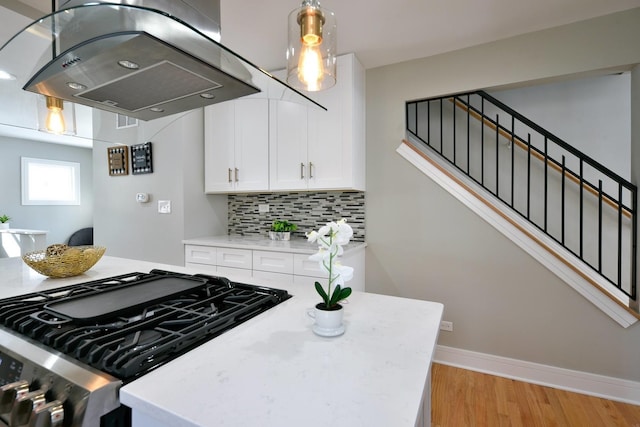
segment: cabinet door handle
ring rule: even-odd
[[[310,179],[313,178],[313,163],[311,162],[309,162],[309,177]]]
[[[228,170],[228,182],[230,183],[232,182],[232,178],[231,173],[232,175],[232,170],[230,167]]]
[[[300,163],[300,179],[304,179],[305,178],[304,174],[304,170],[305,166],[304,163]]]
[[[239,180],[239,169],[237,168],[235,168],[235,181],[238,182]]]

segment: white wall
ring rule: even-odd
[[[90,149],[67,146],[57,144],[12,138],[0,136],[0,194],[0,215],[6,214],[12,218],[10,222],[12,228],[20,228],[44,230],[48,230],[47,243],[66,243],[72,233],[81,228],[92,226],[93,196],[92,186],[93,172],[92,155]],[[80,163],[81,181],[81,204],[72,206],[21,205],[21,156],[28,157],[74,162]]]
[[[631,73],[624,73],[584,78],[500,91],[490,91],[491,95],[538,124],[577,149],[586,154],[629,181],[631,164],[629,156],[631,137],[630,109],[631,95]]]
[[[94,143],[94,191],[96,195],[94,207],[95,243],[106,246],[108,255],[179,265],[184,263],[183,239],[207,235],[227,234],[227,196],[209,196],[204,194],[203,123],[202,108],[193,111],[148,122],[141,122],[139,127],[115,130],[115,117],[112,113],[96,111],[94,115],[94,132],[99,142]],[[149,174],[118,176],[109,176],[107,164],[107,147],[114,144],[101,141],[111,141],[129,145],[152,141],[153,173]],[[158,200],[171,200],[171,214],[158,213]],[[151,201],[143,204],[136,202],[135,195],[139,192],[150,193]]]
[[[367,70],[367,200],[366,217],[367,239],[366,281],[368,291],[438,301],[445,304],[444,319],[454,322],[454,332],[440,332],[439,344],[571,369],[639,381],[640,327],[622,328],[525,253],[397,155],[395,151],[404,136],[404,101],[471,90],[546,81],[560,77],[640,63],[640,49],[636,48],[640,36],[640,8],[629,11],[419,60]]]

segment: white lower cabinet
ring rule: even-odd
[[[314,261],[309,259],[309,255],[303,254],[294,254],[294,275],[301,276],[306,276],[322,278],[328,278],[328,272],[321,269],[318,261]]]
[[[252,270],[252,251],[244,249],[222,248],[216,248],[216,264],[220,267],[227,267]]]
[[[289,284],[293,283],[293,276],[290,274],[270,272],[265,271],[253,270],[253,278],[258,280],[262,280],[276,283]]]
[[[325,287],[328,273],[322,269],[317,261],[309,260],[309,254],[280,251],[269,251],[253,249],[243,249],[185,244],[185,266],[215,272],[220,276],[241,277],[250,277],[275,283],[308,285],[312,287],[317,280]],[[354,267],[354,278],[346,284],[355,290],[364,291],[365,257],[364,247],[352,250],[347,250],[340,260],[342,264]]]
[[[236,268],[231,267],[217,266],[217,275],[224,277],[229,276],[234,278],[239,277],[247,277],[252,278],[252,272],[250,269]]]
[[[186,263],[191,263],[212,265],[216,265],[216,258],[217,250],[215,247],[207,246],[189,245],[185,245],[185,259]]]
[[[294,270],[294,254],[282,252],[265,251],[253,250],[253,270],[278,273],[293,274]]]

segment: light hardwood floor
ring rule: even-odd
[[[432,371],[432,427],[500,427],[505,426],[540,427],[640,427],[640,406],[632,405],[565,391],[434,363]]]

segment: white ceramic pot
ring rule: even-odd
[[[339,303],[336,309],[330,310],[323,309],[319,307],[324,307],[324,303],[318,303],[314,309],[308,311],[308,315],[315,320],[314,324],[312,328],[313,332],[321,336],[325,336],[329,337],[342,335],[345,330],[343,323],[343,317],[344,309]]]
[[[271,240],[284,241],[289,241],[290,239],[290,232],[279,232],[269,231],[269,236]]]
[[[9,222],[4,222],[6,223],[0,223],[0,229],[9,229],[10,227],[10,226]]]

